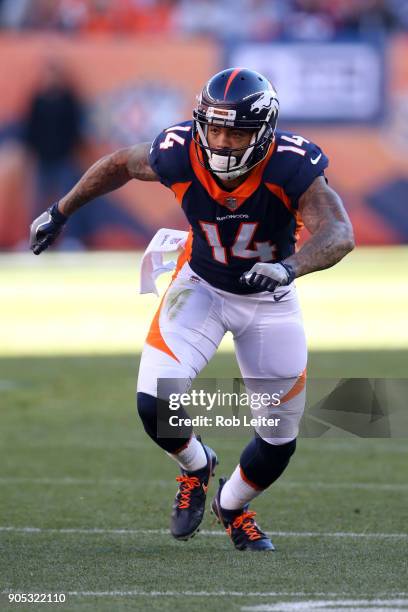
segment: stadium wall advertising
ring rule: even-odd
[[[266,75],[275,85],[279,93],[281,108],[281,119],[290,122],[377,122],[383,113],[385,105],[384,78],[384,49],[382,45],[363,41],[347,41],[311,43],[247,43],[231,47],[227,63],[231,65],[249,66]]]

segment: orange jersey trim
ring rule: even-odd
[[[176,278],[183,265],[191,260],[192,250],[193,236],[193,232],[191,227],[190,227],[188,236],[185,245],[184,250],[180,254],[177,260],[176,267],[172,277],[172,281]]]
[[[155,348],[165,353],[180,363],[179,359],[176,356],[169,347],[165,341],[161,333],[159,321],[161,311],[163,304],[163,302],[167,292],[164,295],[152,321],[146,340],[146,343]]]
[[[293,208],[291,200],[282,187],[276,184],[265,182],[265,186],[275,195],[280,199],[291,214],[295,217],[296,223],[295,238],[298,239],[300,232],[303,228],[304,224],[301,218],[299,211]]]
[[[296,381],[292,387],[288,392],[281,400],[281,404],[288,401],[292,399],[302,392],[305,386],[306,382],[306,368],[299,376]]]
[[[234,211],[242,205],[258,188],[261,182],[264,169],[266,165],[269,161],[275,149],[275,141],[271,146],[265,158],[250,171],[245,181],[232,191],[227,191],[221,188],[213,177],[210,171],[202,166],[197,156],[199,156],[202,163],[202,150],[197,150],[193,141],[191,141],[189,153],[191,165],[196,176],[202,185],[213,199],[230,210],[232,209],[228,203],[234,200]]]
[[[189,182],[185,182],[175,183],[171,185],[171,189],[174,193],[179,204],[182,205],[183,200],[184,196],[192,183],[192,181],[187,181]]]
[[[276,184],[265,182],[265,186],[275,195],[281,200],[289,211],[293,214],[294,214],[294,210],[292,206],[291,200],[282,187]]]

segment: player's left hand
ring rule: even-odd
[[[254,288],[266,291],[274,292],[277,287],[288,285],[295,279],[295,273],[291,265],[286,263],[261,263],[257,262],[248,272],[245,272],[240,278],[240,282]]]

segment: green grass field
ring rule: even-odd
[[[111,353],[134,353],[141,349],[149,323],[159,303],[154,295],[138,295],[140,256],[134,253],[120,254],[66,254],[47,252],[39,257],[24,254],[0,257],[0,355],[25,355]],[[333,268],[299,279],[297,285],[303,310],[309,346],[312,350],[339,350],[364,349],[379,350],[408,348],[407,314],[408,310],[408,248],[396,247],[387,249],[357,249]],[[221,346],[221,350],[232,350],[232,343],[228,334]],[[158,282],[162,288],[168,283],[168,278]]]
[[[200,534],[187,543],[175,542],[167,532],[177,467],[147,438],[138,419],[134,399],[138,359],[122,331],[133,316],[133,303],[156,304],[150,297],[137,297],[130,266],[100,270],[95,261],[84,268],[67,264],[57,275],[57,258],[48,265],[36,262],[31,269],[21,259],[1,268],[0,401],[0,609],[63,609],[76,611],[169,610],[249,611],[330,609],[335,610],[408,610],[408,455],[406,439],[362,439],[351,436],[299,440],[298,450],[284,476],[253,504],[263,529],[271,533],[278,552],[271,554],[248,554],[235,551],[227,537],[207,514]],[[344,350],[344,328],[332,329],[329,344],[324,336],[330,318],[325,311],[321,326],[315,327],[317,297],[309,296],[305,278],[306,324],[312,323],[309,375],[324,377],[407,377],[408,347],[402,322],[407,311],[403,277],[395,275],[393,287],[402,290],[391,304],[396,313],[391,319],[384,310],[385,291],[371,295],[367,287],[375,288],[377,263],[385,257],[363,255],[354,264],[351,285],[356,288],[359,273],[366,268],[366,318],[378,321],[365,342],[356,342],[352,328],[347,339],[351,350]],[[215,446],[220,458],[217,476],[228,475],[236,464],[245,439],[210,437],[204,441]],[[66,604],[7,604],[7,591],[26,593],[66,593]],[[239,374],[227,344],[201,376],[224,378]],[[351,307],[347,296],[339,304],[340,287],[331,280],[331,290],[318,296],[337,308],[341,322]],[[81,319],[81,309],[87,324],[93,308],[99,320],[90,331]],[[102,292],[93,294],[90,288],[95,278]],[[47,281],[45,296],[38,287],[39,278]],[[394,334],[386,344],[382,326]],[[347,276],[346,262],[336,278]],[[72,335],[77,320],[80,328]]]

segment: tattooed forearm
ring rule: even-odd
[[[151,168],[148,161],[149,144],[144,143],[133,147],[117,151],[100,159],[90,167],[70,192],[59,201],[59,210],[65,215],[69,216],[82,206],[97,197],[119,188],[133,178],[141,180],[156,181],[158,177]]]
[[[300,199],[299,204],[299,211],[306,227],[312,235],[297,253],[284,260],[293,266],[297,277],[333,266],[354,248],[354,240],[352,226],[340,198],[326,183],[323,177],[318,177]]]
[[[316,271],[328,268],[339,262],[353,248],[348,229],[342,224],[332,225],[328,224],[322,226],[316,234],[311,237],[297,253],[284,260],[293,266],[297,277]]]

